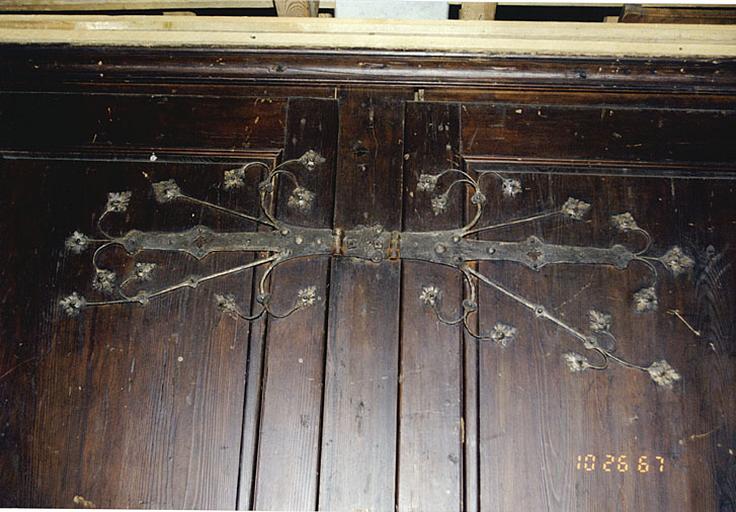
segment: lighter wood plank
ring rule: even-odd
[[[643,31],[640,26],[623,24],[549,23],[470,21],[431,21],[351,20],[319,18],[175,17],[116,16],[0,15],[0,43],[66,43],[76,45],[181,46],[296,47],[341,49],[358,48],[441,51],[506,54],[678,57],[736,57],[736,26],[650,25]]]
[[[47,11],[51,12],[76,11],[129,10],[160,10],[182,8],[200,9],[213,8],[235,8],[239,9],[256,8],[269,8],[273,6],[273,0],[128,0],[4,0],[0,6],[0,11]],[[537,5],[554,6],[569,6],[573,4],[577,7],[620,7],[626,4],[611,2],[584,2],[570,1],[551,2],[537,1],[523,2],[511,1],[509,2],[498,2],[497,5],[533,6]],[[703,7],[703,3],[682,4],[663,1],[643,4],[644,8],[649,5],[687,7]],[[334,9],[336,0],[321,0],[320,5],[327,9]],[[709,5],[729,5],[727,1],[721,0],[710,0]],[[469,3],[458,0],[447,2],[451,5],[460,5]]]
[[[467,20],[494,20],[497,4],[489,2],[467,2],[462,4],[459,14],[460,19]]]
[[[114,10],[160,10],[184,8],[190,9],[199,8],[268,8],[273,7],[273,0],[141,0],[110,0],[106,1],[94,0],[5,0],[0,5],[0,11],[91,11]]]
[[[274,5],[279,16],[284,17],[317,17],[319,6],[319,0],[274,0]]]
[[[342,35],[347,34],[364,35],[368,34],[402,36],[441,36],[462,37],[481,36],[499,39],[536,40],[598,40],[632,42],[735,42],[734,27],[703,27],[698,25],[676,24],[650,24],[645,32],[640,26],[622,25],[612,26],[575,22],[552,22],[542,23],[518,21],[428,20],[380,20],[203,16],[194,19],[188,18],[174,19],[136,15],[115,16],[101,15],[81,15],[18,14],[14,15],[0,15],[0,28],[36,30],[117,31],[210,32],[257,34],[265,33]]]
[[[157,1],[145,0],[98,1],[92,0],[9,0],[0,4],[0,11],[44,11],[53,12],[76,11],[133,10],[158,10],[182,8],[202,9],[219,8],[250,9],[267,8],[274,6],[273,0],[161,0]],[[509,1],[495,3],[496,5],[537,6],[541,5],[562,7],[574,5],[578,7],[621,7],[626,4],[613,2],[553,2],[535,1],[525,2]],[[668,2],[644,4],[644,8],[648,5],[687,7],[703,7],[703,4],[683,4]],[[320,0],[320,7],[327,9],[335,9],[335,0]],[[470,3],[458,0],[447,2],[451,5],[466,5]],[[730,5],[726,2],[711,2],[710,5]]]

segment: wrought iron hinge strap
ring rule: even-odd
[[[283,259],[290,258],[325,255],[333,255],[339,245],[339,230],[310,228],[282,225],[280,230],[251,232],[217,232],[205,226],[198,226],[183,232],[155,232],[131,231],[117,241],[131,254],[144,250],[177,251],[187,253],[199,259],[216,252],[271,252],[279,254]]]
[[[533,236],[521,242],[489,241],[463,238],[459,232],[453,230],[430,232],[409,232],[387,231],[380,227],[362,228],[352,230],[308,228],[283,224],[279,231],[261,232],[217,232],[205,226],[197,226],[187,231],[174,233],[131,231],[117,241],[131,254],[144,250],[180,251],[200,259],[214,252],[272,252],[278,254],[282,260],[287,259],[322,255],[352,257],[379,262],[386,259],[404,259],[417,260],[457,267],[468,261],[514,261],[537,271],[547,264],[599,264],[610,265],[620,269],[626,268],[635,257],[634,253],[619,244],[608,248],[548,244]]]
[[[639,262],[651,270],[651,281],[632,296],[636,313],[654,312],[658,307],[656,265],[662,265],[675,276],[689,272],[694,266],[694,260],[676,245],[660,256],[648,255],[652,242],[649,232],[639,227],[629,211],[610,216],[611,227],[643,246],[635,252],[619,244],[603,247],[551,244],[533,235],[519,241],[479,240],[472,237],[477,234],[557,217],[566,222],[583,221],[591,207],[590,203],[570,197],[559,207],[497,224],[477,227],[488,199],[479,187],[485,177],[498,180],[498,189],[506,200],[511,200],[523,192],[521,181],[494,171],[479,171],[477,178],[460,169],[448,169],[435,174],[422,174],[417,181],[416,193],[434,194],[429,201],[433,215],[441,215],[448,209],[450,189],[460,183],[473,191],[470,201],[476,208],[469,222],[460,229],[419,232],[388,231],[381,226],[357,227],[346,229],[312,228],[287,224],[274,217],[267,206],[278,175],[293,184],[286,206],[306,214],[312,207],[315,193],[303,187],[290,168],[313,172],[327,160],[313,150],[271,169],[261,162],[253,162],[224,172],[223,189],[245,188],[246,172],[268,170],[267,178],[258,185],[262,217],[256,217],[187,195],[173,179],[152,184],[154,195],[159,203],[185,201],[267,227],[258,231],[221,232],[199,225],[182,232],[147,232],[134,230],[118,237],[108,234],[101,225],[107,215],[123,213],[127,210],[132,192],[110,193],[103,213],[98,219],[98,229],[103,238],[91,238],[76,231],[66,240],[66,247],[77,255],[91,246],[98,246],[91,259],[95,269],[92,287],[108,299],[90,301],[75,292],[59,301],[63,310],[72,316],[89,307],[126,303],[146,304],[151,300],[183,288],[193,288],[202,283],[263,265],[254,311],[247,315],[238,307],[236,297],[217,294],[218,308],[228,314],[249,320],[268,315],[283,317],[319,302],[318,290],[312,284],[298,290],[292,308],[282,313],[272,309],[269,275],[280,264],[290,259],[320,256],[350,257],[378,262],[389,260],[413,260],[445,265],[457,269],[465,278],[465,295],[460,311],[449,317],[442,310],[442,291],[432,284],[424,285],[418,298],[434,311],[438,320],[449,325],[461,324],[469,335],[505,346],[514,339],[516,328],[499,322],[487,334],[475,333],[469,318],[479,311],[477,283],[482,283],[533,311],[535,316],[552,322],[578,340],[600,362],[593,362],[579,353],[569,352],[562,355],[571,371],[606,368],[610,361],[648,373],[657,384],[669,387],[681,377],[665,360],[655,361],[647,366],[634,364],[615,354],[616,340],[611,331],[611,315],[595,310],[589,310],[589,329],[587,333],[474,268],[470,263],[484,261],[511,261],[537,271],[548,264],[592,264],[625,269],[633,262]],[[145,283],[153,280],[157,266],[154,262],[136,261],[131,273],[122,279],[112,270],[98,266],[97,255],[106,248],[121,244],[132,256],[149,250],[183,252],[200,259],[217,252],[264,252],[255,261],[204,276],[188,276],[180,282],[158,290],[150,289]],[[447,176],[456,178],[444,187]]]

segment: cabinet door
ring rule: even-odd
[[[249,326],[225,321],[216,313],[215,294],[234,293],[249,307],[252,273],[240,273],[198,287],[198,293],[174,293],[152,300],[147,306],[111,305],[68,316],[59,302],[74,292],[90,302],[110,300],[99,281],[96,286],[91,252],[101,249],[94,260],[101,270],[115,272],[116,281],[130,280],[124,289],[129,294],[171,286],[191,276],[206,275],[250,261],[252,256],[223,254],[199,261],[183,253],[128,254],[122,248],[91,241],[88,250],[78,254],[65,247],[65,239],[77,231],[93,239],[102,239],[101,230],[114,236],[132,229],[173,230],[197,221],[223,229],[254,229],[253,223],[225,217],[196,205],[172,209],[155,202],[149,180],[176,179],[184,190],[196,190],[202,198],[217,200],[241,211],[256,213],[257,203],[217,188],[223,171],[233,164],[66,161],[62,160],[5,160],[2,166],[3,182],[13,184],[3,190],[3,238],[10,248],[3,256],[9,274],[3,311],[3,360],[12,371],[3,379],[4,395],[10,402],[5,413],[7,453],[19,455],[17,477],[27,479],[32,491],[20,503],[72,506],[84,498],[100,506],[232,506],[235,500]],[[133,192],[127,211],[108,215],[96,226],[110,192]],[[136,264],[154,264],[151,281],[138,283],[134,277]]]
[[[733,145],[727,141],[734,128],[733,110],[694,111],[576,105],[468,104],[462,108],[464,154],[469,169],[476,173],[490,172],[487,212],[479,225],[496,226],[477,235],[484,240],[530,240],[565,246],[625,247],[637,256],[623,267],[585,263],[548,264],[549,250],[530,250],[528,263],[482,262],[477,270],[514,294],[515,298],[492,286],[481,287],[477,328],[486,334],[503,324],[514,325],[515,340],[505,345],[481,343],[477,353],[478,463],[480,507],[484,510],[720,510],[734,504],[732,443],[736,422],[727,397],[734,381],[734,323],[736,303],[733,245],[736,217]],[[606,362],[574,332],[593,337],[624,364],[609,356],[606,370],[596,371],[569,354],[580,354],[593,366]],[[577,220],[563,210],[570,197],[585,202],[584,214]],[[652,363],[664,360],[677,371],[664,377]],[[545,315],[536,314],[528,305],[545,308]]]
[[[733,468],[727,447],[735,422],[726,397],[735,377],[728,354],[733,352],[734,275],[731,268],[736,213],[731,196],[736,185],[733,179],[621,175],[615,168],[604,174],[588,175],[520,166],[506,169],[504,176],[521,182],[521,191],[514,199],[501,196],[493,200],[489,222],[495,225],[556,210],[571,196],[592,205],[582,222],[555,213],[533,221],[480,233],[485,240],[523,240],[532,235],[545,243],[583,247],[611,247],[618,243],[642,255],[624,268],[590,264],[543,265],[538,270],[510,262],[482,263],[478,270],[522,298],[518,301],[488,286],[480,289],[479,331],[491,334],[499,323],[515,327],[515,340],[503,347],[489,342],[479,345],[478,389],[481,508],[499,510],[520,506],[530,509],[549,508],[565,510],[640,510],[645,508],[675,510],[714,510],[719,499],[731,499],[731,493],[719,483]],[[570,368],[572,354],[582,355],[594,366],[604,361],[568,328],[593,336],[616,356],[645,369],[662,359],[675,369],[679,378],[670,385],[664,380],[658,385],[647,371],[627,368],[609,358],[607,370]],[[617,229],[626,212],[645,231]],[[523,301],[544,307],[550,318],[536,316]],[[472,167],[487,170],[487,162]]]
[[[315,209],[331,213],[335,102],[327,100],[212,96],[5,93],[0,95],[3,159],[0,163],[0,234],[6,248],[2,255],[3,306],[0,321],[0,394],[3,404],[0,414],[0,503],[9,506],[176,508],[235,509],[240,485],[252,476],[240,466],[253,467],[258,411],[264,329],[219,312],[217,296],[233,296],[243,312],[252,309],[254,270],[227,272],[253,262],[254,252],[223,252],[200,258],[178,251],[138,251],[104,243],[104,238],[119,236],[133,229],[160,232],[185,230],[200,224],[221,232],[257,230],[257,225],[241,215],[259,216],[259,186],[264,169],[313,149],[328,158],[326,173],[305,178],[307,187],[325,189]],[[119,299],[106,295],[104,280],[96,279],[95,267],[111,273],[129,297],[147,289],[152,299],[145,304],[113,304],[68,315],[62,301],[73,293],[91,303]],[[157,201],[151,184],[172,179],[192,199],[165,204]],[[223,186],[224,172],[257,162],[265,164],[250,166],[239,189]],[[129,202],[102,216],[111,194],[129,193]],[[90,239],[84,252],[69,240],[75,231]],[[273,277],[275,282],[289,280],[286,272]],[[286,198],[274,197],[276,211]],[[205,202],[240,213],[239,217]],[[177,289],[156,297],[156,290]],[[326,274],[323,267],[308,271]],[[198,286],[176,287],[188,282]]]

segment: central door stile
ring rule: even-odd
[[[393,510],[395,503],[399,337],[400,261],[384,261],[379,263],[351,258],[334,258],[331,269],[324,409],[319,504],[319,510]],[[401,218],[404,104],[413,92],[351,90],[339,91],[340,115],[338,170],[336,185],[335,225],[345,229],[379,224],[389,231],[401,229]]]

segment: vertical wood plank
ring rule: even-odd
[[[480,444],[479,437],[480,429],[479,378],[480,366],[479,362],[481,341],[476,339],[463,328],[463,418],[461,435],[463,443],[463,501],[462,511],[467,512],[478,512],[480,508]],[[475,207],[472,203],[470,194],[466,194],[465,201],[465,219],[475,211]],[[477,334],[479,330],[479,315],[475,314],[469,319],[469,323]],[[465,164],[465,171],[474,174],[471,166]],[[478,271],[478,263],[470,263],[470,267]],[[459,124],[462,132],[462,115]],[[477,239],[478,235],[471,237]],[[460,137],[462,145],[462,134]]]
[[[461,432],[462,404],[462,329],[457,326],[447,326],[438,321],[433,312],[420,302],[419,296],[424,286],[434,285],[442,291],[442,307],[446,317],[452,317],[461,309],[462,291],[461,273],[445,267],[407,260],[402,267],[402,305],[398,468],[398,511],[461,511],[463,461]],[[409,102],[406,109],[404,182],[404,230],[427,231],[463,226],[463,196],[461,187],[455,187],[448,211],[439,216],[431,215],[430,194],[415,191],[421,173],[437,174],[450,167],[459,145],[459,112],[456,105]],[[442,189],[450,184],[453,178],[440,180]]]
[[[465,332],[464,337],[463,358],[463,418],[461,435],[463,442],[463,510],[467,512],[477,512],[480,508],[480,485],[479,434],[479,342]],[[475,322],[471,320],[471,325],[477,328],[477,318]]]
[[[736,380],[736,295],[736,270],[731,262],[736,253],[736,231],[723,226],[736,222],[736,212],[732,195],[736,187],[736,181],[690,180],[671,180],[668,209],[676,212],[677,235],[683,248],[695,258],[697,270],[693,277],[679,282],[684,289],[684,299],[679,299],[675,305],[700,334],[684,346],[682,355],[686,365],[686,396],[683,392],[682,416],[685,420],[683,429],[684,433],[678,444],[692,465],[687,475],[688,500],[703,510],[736,511],[736,458],[734,450],[736,435],[736,413],[733,406],[733,384]],[[678,322],[678,330],[691,335],[684,324]],[[691,202],[698,207],[690,208],[684,206]],[[702,198],[707,198],[707,206],[703,204]]]
[[[400,263],[386,261],[379,263],[343,259],[333,262],[331,281],[328,332],[319,506],[319,510],[393,510],[395,498],[395,452],[396,446],[400,273]],[[340,93],[339,138],[340,142],[336,188],[335,225],[344,228],[379,223],[387,229],[400,229],[401,216],[404,98],[409,97],[409,92],[388,95],[379,91],[346,90]]]
[[[249,322],[250,327],[245,385],[245,400],[242,414],[240,467],[236,505],[237,510],[248,510],[252,509],[255,491],[257,453],[260,439],[260,422],[262,406],[263,384],[265,377],[264,369],[266,349],[266,336],[268,332],[268,318],[261,318],[260,321]],[[267,270],[266,267],[257,267],[253,273],[253,285],[251,289],[251,306],[250,315],[255,315],[257,306],[255,299],[257,292],[257,285]],[[270,193],[265,200],[264,206],[269,211],[273,213],[275,209],[275,199],[274,194]],[[258,230],[268,230],[269,228],[262,226]],[[265,173],[260,176],[263,180]]]
[[[245,380],[245,401],[243,411],[240,464],[240,471],[238,481],[237,510],[251,510],[254,496],[256,464],[259,440],[263,373],[266,338],[268,323],[265,319],[257,322],[251,322],[248,343],[247,366]],[[253,271],[253,283],[258,283],[263,274],[264,270],[260,268]],[[256,293],[254,288],[251,295],[251,306],[255,306],[254,294]]]
[[[326,305],[324,299],[310,308],[283,319],[270,319],[267,336],[260,425],[260,436],[253,507],[257,510],[312,510],[316,509],[322,408]],[[306,213],[287,209],[287,203],[292,183],[285,181],[280,182],[276,217],[286,222],[314,227],[331,227],[334,198],[334,176],[337,136],[337,104],[336,100],[291,99],[288,106],[284,159],[297,158],[309,149],[316,151],[327,160],[315,169],[297,173],[301,184],[316,194],[314,208]],[[271,288],[274,292],[274,310],[288,310],[300,288],[315,285],[320,297],[326,298],[330,260],[325,257],[290,262],[277,268],[271,279]]]

